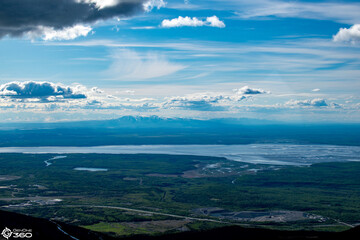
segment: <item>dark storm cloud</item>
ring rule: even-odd
[[[143,10],[143,4],[147,0],[126,0],[120,1],[116,5],[103,8],[99,8],[93,3],[86,3],[86,1],[66,0],[0,0],[0,38],[7,35],[12,36],[20,36],[27,32],[36,30],[39,26],[52,27],[55,29],[60,29],[82,23],[91,23],[99,20],[103,20],[119,16],[129,16]]]
[[[30,81],[28,82],[11,82],[1,85],[0,86],[0,96],[3,97],[14,98],[18,99],[35,98],[44,99],[50,97],[61,97],[65,99],[82,99],[87,98],[85,94],[71,87],[58,85],[53,83],[47,82],[36,82]]]

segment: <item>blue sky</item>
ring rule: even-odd
[[[69,3],[89,8],[99,17],[90,21],[88,15],[80,20],[69,17],[59,20],[58,13],[43,7],[50,16],[46,19],[40,19],[27,15],[28,20],[24,23],[9,12],[16,8],[21,15],[21,5],[14,6],[15,0],[0,7],[0,122],[39,121],[60,121],[115,118],[125,115],[157,115],[167,117],[188,117],[204,119],[218,117],[254,118],[295,122],[360,122],[360,3],[356,1],[305,1],[263,0],[246,1],[238,0],[186,0],[56,0],[57,4]]]

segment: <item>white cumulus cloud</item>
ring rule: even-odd
[[[82,36],[86,36],[92,31],[92,27],[79,24],[77,25],[57,30],[52,27],[48,27],[40,26],[36,30],[28,32],[27,36],[32,39],[41,38],[46,41],[63,40],[71,40]]]
[[[268,93],[268,92],[262,89],[258,89],[247,87],[249,86],[245,86],[239,89],[234,89],[235,92],[242,95],[250,95],[263,94]]]
[[[120,0],[76,0],[76,2],[82,3],[95,4],[97,8],[102,9],[107,7],[111,7],[116,5],[120,3]]]
[[[309,107],[325,107],[329,106],[325,99],[317,98],[316,99],[308,100],[291,100],[286,103],[286,105],[292,106]]]
[[[167,3],[163,0],[150,0],[146,2],[143,5],[145,11],[148,12],[155,8],[160,9],[161,7],[165,7]]]
[[[84,90],[85,89],[82,85],[70,86],[65,86],[61,84],[57,84],[50,82],[41,82],[31,81],[21,82],[13,81],[15,82],[10,82],[0,85],[0,97],[2,98],[4,97],[12,99],[29,99],[33,98],[42,99],[54,98],[69,99],[84,99],[88,97]]]
[[[179,16],[178,18],[170,19],[172,20],[166,19],[164,19],[161,24],[161,26],[165,28],[180,27],[188,26],[189,27],[193,27],[208,26],[213,27],[224,28],[225,26],[224,22],[221,21],[217,16],[207,17],[206,20],[202,20],[195,17],[190,17],[186,16],[186,17]]]
[[[336,42],[342,42],[355,44],[356,43],[360,43],[360,24],[356,24],[348,28],[340,28],[340,29],[337,34],[333,36],[333,40]]]
[[[210,95],[207,93],[199,93],[197,94],[192,94],[184,96],[179,96],[166,98],[166,102],[163,103],[163,107],[166,108],[176,108],[193,110],[200,111],[223,111],[226,109],[222,106],[218,104],[225,99],[226,99],[226,97],[220,94],[216,95]]]
[[[184,96],[177,96],[169,97],[165,98],[166,102],[163,102],[163,108],[176,109],[185,109],[199,111],[225,111],[229,109],[234,106],[238,105],[242,101],[248,97],[231,94],[211,92],[207,92],[205,93],[200,93],[188,94]]]
[[[215,16],[209,17],[207,17],[206,22],[209,23],[210,26],[213,27],[224,28],[225,26],[224,22],[219,20],[219,18],[218,17],[214,15]]]

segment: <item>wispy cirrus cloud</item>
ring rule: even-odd
[[[157,27],[153,26],[139,26],[137,27],[132,27],[130,28],[136,30],[140,30],[147,29],[145,30],[154,29]]]
[[[111,56],[113,61],[109,68],[104,73],[113,80],[129,81],[136,80],[142,80],[162,77],[173,74],[181,70],[186,68],[187,66],[169,61],[165,56],[159,54],[153,53],[148,53],[144,55],[140,55],[136,51],[124,50],[116,50]]]
[[[295,18],[306,19],[327,20],[349,24],[355,24],[360,22],[360,17],[358,13],[360,12],[360,4],[355,1],[348,2],[340,1],[305,1],[301,0],[297,1],[279,0],[254,0],[250,1],[246,0],[198,0],[196,1],[191,1],[191,4],[187,4],[176,2],[169,2],[167,7],[171,8],[184,10],[188,9],[197,10],[207,10],[212,9],[212,6],[216,5],[217,10],[230,11],[234,12],[238,18],[245,19],[249,19],[272,20],[278,18]]]
[[[225,1],[215,0],[209,0],[214,4],[218,4],[220,9],[235,10],[238,17],[244,19],[255,19],[269,20],[279,18],[297,18],[306,19],[327,20],[349,24],[355,24],[360,22],[360,4],[357,2],[346,2],[324,1],[319,2],[309,1],[298,1],[276,0],[255,0],[251,1],[243,0],[229,0]],[[201,1],[197,3],[196,7],[200,9],[203,8],[207,9],[209,5],[209,1]]]

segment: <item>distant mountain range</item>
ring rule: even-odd
[[[176,128],[180,127],[195,128],[206,128],[229,125],[255,125],[282,124],[279,122],[264,120],[244,118],[237,119],[235,118],[223,118],[204,120],[185,118],[165,118],[157,116],[141,117],[143,116],[124,116],[120,118],[107,120],[93,120],[85,121],[63,122],[41,123],[1,123],[0,130],[19,129],[28,129],[61,128],[136,128]]]
[[[238,119],[233,118],[204,120],[181,118],[162,118],[157,116],[143,117],[126,116],[117,119],[89,121],[47,123],[10,123],[2,124],[0,128],[0,147],[13,146],[88,146],[111,145],[164,144],[236,144],[269,143],[314,144],[351,145],[360,146],[360,124],[326,124],[322,123],[304,124],[293,124],[246,118]]]

